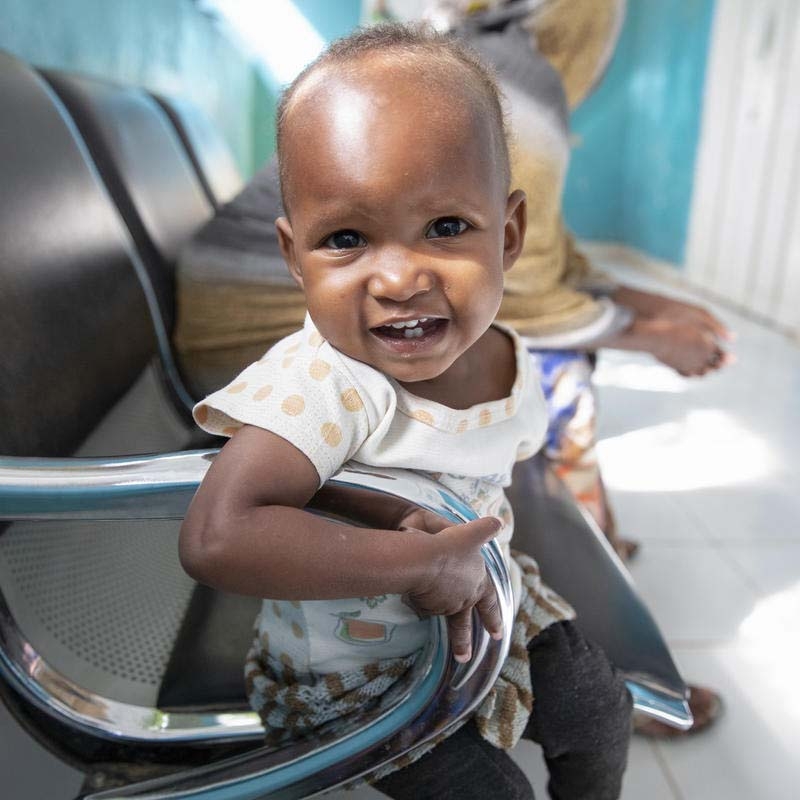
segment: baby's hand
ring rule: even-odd
[[[456,660],[463,663],[470,659],[472,648],[472,631],[471,610],[475,607],[485,628],[494,639],[502,637],[502,620],[493,584],[487,573],[480,546],[494,538],[502,526],[502,522],[494,517],[484,517],[467,523],[446,527],[439,532],[435,538],[439,555],[431,565],[430,575],[405,595],[405,601],[422,616],[446,615],[451,646]]]

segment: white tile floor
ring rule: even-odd
[[[622,799],[632,800],[794,800],[800,796],[800,518],[800,482],[797,477],[800,443],[800,348],[781,335],[725,309],[714,308],[739,337],[733,347],[739,362],[714,376],[691,380],[680,378],[645,355],[604,351],[596,375],[600,400],[600,457],[621,530],[644,544],[630,570],[642,594],[660,624],[686,679],[716,687],[724,695],[726,712],[715,727],[702,735],[666,744],[634,739]],[[537,746],[523,741],[512,754],[530,777],[538,799],[546,798],[546,772]],[[382,796],[369,788],[332,796],[332,800],[374,800]],[[615,271],[622,277],[659,291],[655,281],[624,269]]]
[[[601,460],[623,533],[642,541],[643,548],[630,570],[663,630],[686,677],[719,688],[726,701],[726,713],[715,728],[698,737],[665,744],[634,740],[622,800],[793,800],[800,795],[800,697],[796,689],[800,668],[800,495],[796,471],[800,441],[800,349],[780,335],[722,309],[719,313],[737,333],[738,363],[719,374],[699,380],[683,380],[644,356],[605,351],[596,374],[601,404]],[[24,778],[25,799],[73,795],[80,781],[78,774],[32,750],[34,743],[9,729],[5,711],[0,706],[0,775],[20,777],[20,766],[33,752],[37,773]],[[514,752],[541,800],[547,797],[545,768],[536,746],[524,742]],[[355,792],[331,794],[331,800],[375,800],[383,796],[365,787]]]

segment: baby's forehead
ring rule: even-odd
[[[321,64],[309,74],[297,89],[287,112],[287,123],[296,108],[329,99],[346,90],[355,90],[364,95],[372,95],[379,104],[412,92],[421,107],[446,109],[460,117],[465,114],[482,116],[490,111],[491,102],[485,87],[468,66],[448,54],[394,52],[390,50],[369,53],[341,62]]]
[[[508,163],[502,118],[492,106],[494,98],[475,75],[465,80],[470,68],[447,55],[407,54],[378,52],[360,56],[342,63],[320,64],[297,87],[284,113],[281,136],[281,178],[285,201],[290,201],[296,178],[304,178],[310,151],[312,158],[349,149],[360,156],[366,151],[372,156],[371,163],[381,168],[384,164],[378,158],[382,143],[392,141],[391,159],[395,164],[402,159],[409,161],[409,168],[421,166],[413,147],[424,144],[421,154],[442,162],[466,154],[472,162]]]

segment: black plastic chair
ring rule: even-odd
[[[198,177],[211,204],[217,209],[233,198],[244,186],[244,182],[225,141],[209,119],[194,105],[180,97],[157,95],[153,95],[155,99],[162,107],[172,122],[196,170]]]

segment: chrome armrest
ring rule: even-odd
[[[432,618],[429,644],[392,700],[393,704],[379,715],[342,724],[332,739],[302,741],[279,749],[263,747],[212,764],[91,796],[99,799],[116,797],[161,798],[200,796],[210,785],[232,800],[254,797],[300,798],[343,784],[374,770],[445,731],[474,710],[493,685],[508,652],[513,615],[513,601],[507,569],[498,546],[493,541],[481,549],[497,593],[505,630],[502,641],[492,640],[475,616],[473,656],[468,664],[459,664],[450,656],[444,619]],[[139,457],[104,459],[58,459],[0,458],[0,519],[180,519],[217,451],[206,450]],[[38,709],[96,737],[157,743],[216,741],[239,736],[260,736],[263,730],[253,712],[202,715],[142,708],[89,694],[49,668],[17,629],[0,595],[0,674]],[[409,501],[458,523],[476,518],[473,510],[436,483],[404,470],[379,470],[352,465],[327,482],[346,502],[347,492],[368,492]],[[326,511],[309,507],[316,514]]]
[[[104,458],[38,458],[0,457],[0,520],[37,519],[182,519],[217,450],[197,450],[146,456]]]

